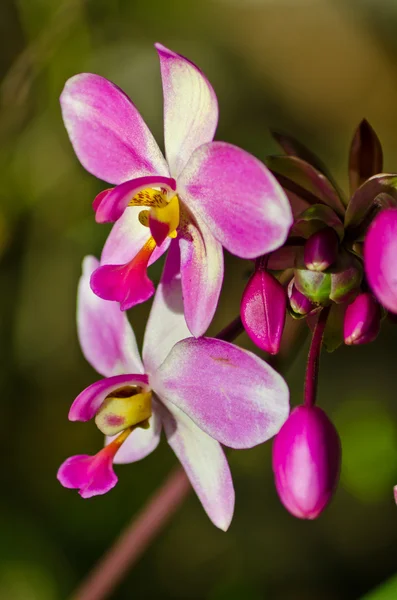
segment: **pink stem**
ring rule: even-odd
[[[114,588],[121,580],[128,569],[138,560],[152,540],[166,524],[182,503],[191,488],[188,480],[182,468],[176,468],[162,485],[153,495],[147,504],[138,515],[134,517],[131,523],[105,555],[101,559],[78,590],[74,594],[70,600],[102,600],[107,597]]]
[[[313,334],[309,351],[305,377],[304,394],[304,401],[306,406],[310,407],[314,405],[316,401],[319,363],[323,338],[324,333],[330,309],[330,305],[321,309]]]

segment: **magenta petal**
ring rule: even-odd
[[[96,215],[96,220],[98,223],[113,222],[119,219],[136,193],[147,188],[158,187],[162,187],[171,191],[176,191],[176,183],[174,179],[166,177],[157,176],[151,176],[136,178],[124,182],[109,191],[100,198],[100,200],[95,199]]]
[[[85,455],[78,455],[68,458],[61,466],[58,471],[57,478],[64,487],[74,489],[80,489],[79,494],[84,498],[89,498],[93,496],[105,494],[116,485],[118,479],[114,472],[112,464],[112,454],[105,454],[99,453],[95,456]]]
[[[128,207],[113,226],[104,246],[101,257],[101,265],[122,265],[128,262],[137,255],[144,245],[148,242],[150,235],[150,229],[141,224],[138,217],[142,209],[141,207]],[[168,248],[172,238],[167,238],[161,246],[157,246],[154,251],[149,260],[149,265],[153,264]]]
[[[92,273],[100,265],[94,257],[89,256],[84,259],[83,266],[83,273],[79,283],[78,292],[77,323],[80,344],[84,355],[97,372],[106,377],[124,373],[143,373],[143,366],[139,354],[134,334],[125,313],[121,312],[119,307],[116,303],[112,303],[103,300],[93,293],[90,286],[90,278]]]
[[[69,420],[74,421],[87,421],[91,419],[95,416],[101,405],[107,396],[118,389],[127,386],[139,386],[148,390],[148,379],[146,375],[138,374],[127,374],[125,375],[119,375],[100,380],[90,385],[77,396],[72,405],[69,412]]]
[[[279,350],[286,317],[286,306],[287,298],[285,290],[279,281],[269,273],[262,269],[258,269],[251,277],[244,291],[241,303],[241,316],[244,327],[249,336],[256,345],[263,350],[271,354],[276,354]]]
[[[229,466],[220,444],[194,424],[190,418],[175,406],[171,406],[170,411],[164,410],[162,415],[165,431],[169,444],[182,464],[198,497],[210,519],[216,526],[224,531],[228,529],[233,516],[235,495]]]
[[[213,235],[226,249],[242,258],[252,258],[268,253],[282,245],[286,239],[293,220],[290,205],[284,191],[269,170],[256,158],[235,146],[221,142],[213,142],[202,146],[195,151],[181,175],[179,183],[181,198],[210,228]]]
[[[180,254],[178,241],[174,240],[171,245],[166,260],[161,280],[157,288],[146,327],[143,345],[143,358],[146,371],[149,375],[157,369],[167,356],[172,347],[180,340],[191,336],[186,323],[184,312],[180,271]]]
[[[203,335],[209,326],[215,313],[223,280],[223,252],[221,244],[214,238],[210,230],[204,223],[197,220],[196,223],[190,222],[180,231],[179,240],[181,256],[181,268],[182,288],[185,316],[190,332],[197,337]]]
[[[387,309],[397,314],[397,209],[387,209],[378,214],[371,225],[366,236],[364,246],[364,259],[366,275],[370,286],[375,295],[381,304]]]
[[[123,91],[107,79],[94,74],[84,73],[75,76],[67,81],[60,99],[64,123],[75,151],[81,163],[91,174],[112,184],[119,184],[130,179],[154,175],[169,176],[167,165],[151,133],[134,105]]]
[[[153,284],[147,276],[146,272],[137,274],[131,269],[129,264],[125,265],[105,265],[97,269],[93,274],[91,278],[91,287],[95,294],[105,300],[115,301],[120,303],[120,309],[124,311],[132,307],[149,299],[154,293],[155,289]]]
[[[166,48],[160,44],[155,44],[159,56],[163,88],[164,104],[164,131],[166,155],[171,172],[174,176],[178,176],[181,172],[194,150],[203,144],[212,141],[218,123],[218,106],[216,96],[211,85],[199,68],[186,58]]]
[[[322,409],[315,406],[311,407],[299,406],[293,410],[290,416],[276,437],[273,446],[273,468],[277,490],[282,502],[289,512],[298,518],[313,519],[319,516],[329,502],[337,485],[339,477],[341,454],[340,441],[336,429]]]
[[[175,345],[151,382],[155,391],[166,405],[174,404],[184,412],[202,429],[212,437],[222,443],[233,448],[245,448],[254,446],[267,440],[277,433],[287,417],[289,410],[289,395],[288,388],[283,378],[266,363],[253,354],[229,343],[211,338],[188,338]]]

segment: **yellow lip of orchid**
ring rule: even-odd
[[[99,430],[106,435],[112,436],[130,427],[138,426],[145,423],[150,417],[152,413],[152,395],[151,391],[142,391],[141,388],[126,388],[107,397],[103,403],[95,418],[95,422]]]
[[[175,238],[177,234],[177,230],[180,220],[180,212],[179,199],[176,194],[168,201],[166,189],[159,190],[148,188],[137,193],[129,203],[129,206],[146,206],[150,208],[139,212],[139,220],[141,224],[150,228],[153,237],[159,246],[168,236]]]

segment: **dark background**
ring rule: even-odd
[[[0,600],[64,600],[177,462],[166,443],[141,463],[118,467],[119,485],[106,496],[84,501],[75,492],[61,488],[55,477],[58,466],[70,454],[97,452],[103,440],[93,424],[68,423],[68,408],[79,391],[97,378],[80,353],[75,326],[75,296],[82,258],[88,253],[99,254],[109,228],[94,223],[90,201],[105,186],[85,172],[76,159],[62,124],[58,98],[67,77],[88,70],[109,77],[128,92],[161,142],[162,138],[162,99],[158,60],[152,43],[159,41],[199,64],[214,85],[220,105],[219,139],[238,144],[262,159],[277,151],[268,129],[276,126],[296,136],[318,153],[345,187],[348,148],[353,131],[364,116],[374,125],[384,145],[386,170],[397,171],[397,4],[392,0],[218,0],[194,2],[179,0],[0,0],[0,403],[1,458],[0,535]],[[116,600],[139,598],[230,600],[356,600],[397,571],[397,512],[391,488],[397,481],[397,413],[395,389],[397,328],[386,321],[379,339],[368,347],[344,348],[323,357],[319,399],[339,429],[344,449],[341,483],[332,505],[315,523],[295,520],[279,504],[271,477],[271,444],[229,455],[237,494],[235,518],[227,535],[212,526],[193,494],[112,597]],[[212,331],[217,331],[236,315],[250,264],[228,257],[224,291]],[[288,372],[293,404],[301,402],[306,343]],[[140,342],[149,304],[132,310],[130,316]],[[388,589],[377,600],[397,599],[397,582]],[[158,264],[151,273],[157,280],[161,269]],[[245,335],[238,342],[252,349]]]

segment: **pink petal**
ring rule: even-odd
[[[169,412],[164,409],[162,417],[168,442],[183,466],[199,499],[212,522],[223,531],[227,530],[231,522],[234,510],[234,490],[230,470],[225,456],[220,444],[205,433],[185,414],[175,406],[171,406]]]
[[[376,297],[383,306],[392,312],[397,313],[397,209],[388,209],[379,213],[374,220],[371,225],[366,236],[364,244],[364,259],[366,275],[370,286]]]
[[[146,372],[149,374],[157,369],[167,356],[172,347],[180,340],[190,336],[190,332],[187,326],[184,314],[180,269],[180,253],[177,239],[172,243],[168,253],[161,280],[158,286],[146,327],[143,345],[143,356]]]
[[[102,265],[92,273],[90,281],[91,288],[96,295],[105,300],[111,300],[120,303],[120,309],[124,311],[135,305],[146,301],[154,294],[155,288],[147,273],[148,264],[151,256],[156,247],[154,240],[151,237],[147,242],[130,262],[120,265]]]
[[[60,99],[64,123],[77,156],[85,169],[97,177],[113,184],[119,184],[130,179],[154,175],[169,176],[168,168],[159,148],[148,128],[134,105],[123,91],[107,79],[94,74],[84,73],[75,76],[67,81]]]
[[[92,292],[90,285],[90,278],[92,273],[100,265],[94,257],[88,256],[83,261],[83,273],[80,279],[78,290],[77,322],[79,339],[84,356],[97,372],[106,377],[126,373],[143,373],[143,366],[139,354],[134,333],[125,314],[121,312],[118,305],[101,299]]]
[[[107,239],[102,252],[101,261],[101,265],[118,265],[127,263],[138,253],[148,240],[150,236],[150,229],[141,224],[138,217],[142,209],[141,207],[128,207],[114,225]],[[155,249],[149,261],[149,266],[155,262],[168,248],[172,238],[167,238],[161,246]]]
[[[69,420],[74,421],[88,421],[94,417],[105,399],[108,395],[117,390],[126,386],[141,386],[144,390],[149,391],[148,384],[148,379],[146,375],[140,374],[127,374],[123,375],[119,375],[100,380],[90,385],[77,396],[72,405],[69,412]]]
[[[200,218],[206,222],[215,238],[229,251],[243,258],[253,258],[270,252],[281,246],[287,238],[292,221],[292,213],[287,197],[279,184],[267,168],[256,158],[235,146],[221,142],[212,142],[197,149],[181,175],[179,183],[179,192],[182,199]]]
[[[114,464],[126,464],[136,462],[144,458],[156,449],[160,441],[162,424],[159,412],[155,408],[155,402],[153,398],[152,402],[154,410],[152,416],[149,420],[150,426],[148,429],[136,428],[121,446],[117,452],[114,459]],[[106,438],[106,444],[111,443],[118,435]]]
[[[99,453],[95,456],[85,455],[78,455],[68,458],[61,466],[58,471],[57,478],[64,487],[74,489],[79,489],[80,495],[84,498],[89,498],[93,496],[105,494],[116,485],[118,479],[113,470],[112,461],[112,454],[105,454]]]
[[[203,430],[221,443],[233,448],[246,448],[254,446],[267,440],[277,433],[288,416],[289,406],[289,395],[288,388],[283,378],[266,363],[253,354],[229,343],[211,338],[189,338],[176,344],[156,374],[156,381],[151,382],[157,394],[167,405],[174,404],[184,412]]]
[[[94,201],[93,207],[96,212],[96,219],[97,223],[113,222],[117,221],[122,215],[135,194],[144,189],[161,187],[166,189],[171,192],[176,191],[176,183],[174,179],[167,177],[161,177],[157,175],[137,178],[132,179],[124,182],[112,189],[108,190],[106,194],[103,191]]]
[[[179,240],[181,256],[181,276],[185,318],[191,333],[197,337],[203,335],[209,326],[216,310],[223,280],[223,255],[222,246],[216,240],[205,223],[197,220],[196,223],[190,222],[180,231]]]
[[[199,68],[186,58],[169,50],[160,44],[155,45],[159,56],[163,86],[164,104],[164,129],[166,156],[172,174],[178,177],[194,150],[203,144],[212,141],[218,123],[218,109],[217,98],[211,85]]]

